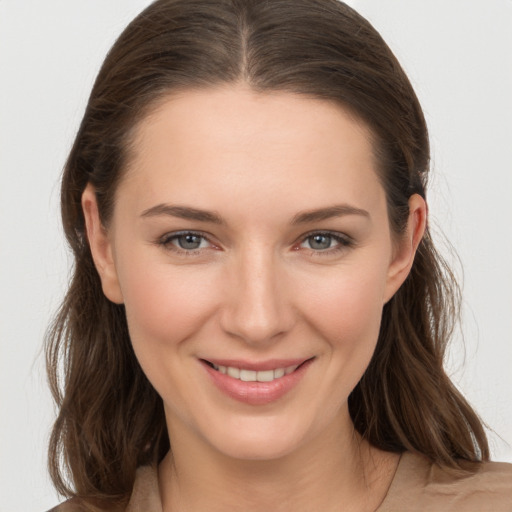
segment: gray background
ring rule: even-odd
[[[69,265],[58,217],[59,176],[95,76],[108,48],[130,19],[150,2],[141,0],[0,0],[0,512],[43,511],[58,502],[45,472],[45,451],[54,411],[46,386],[41,345],[44,330],[64,291]],[[512,228],[512,129],[512,4],[511,0],[352,0],[351,4],[370,20],[383,35],[405,67],[422,102],[432,134],[433,168],[430,196],[431,223],[442,230],[457,250],[464,268],[464,323],[453,343],[448,362],[451,375],[491,428],[490,439],[494,458],[512,462]]]

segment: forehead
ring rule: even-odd
[[[120,194],[131,182],[140,202],[181,200],[200,201],[202,207],[218,207],[212,204],[219,194],[239,198],[245,196],[249,204],[258,198],[268,205],[302,202],[337,203],[350,200],[371,203],[383,194],[376,173],[370,130],[365,125],[341,107],[331,102],[287,92],[259,93],[240,85],[182,92],[165,98],[137,127],[132,158]],[[316,204],[302,205],[314,208]]]

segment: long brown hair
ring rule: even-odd
[[[379,175],[386,192],[391,226],[398,235],[407,223],[409,197],[416,192],[424,197],[430,158],[426,125],[420,105],[408,79],[392,53],[375,29],[351,8],[335,0],[158,0],[141,13],[123,32],[108,55],[94,85],[87,108],[67,162],[62,181],[62,216],[66,236],[75,258],[72,281],[61,308],[47,336],[47,363],[50,383],[59,411],[51,437],[49,456],[51,476],[58,490],[65,495],[122,502],[129,495],[137,466],[158,462],[170,448],[161,400],[144,375],[132,350],[123,306],[110,303],[103,294],[85,234],[81,195],[88,182],[95,186],[102,223],[107,226],[114,207],[116,187],[130,158],[130,146],[135,127],[164,97],[181,89],[204,88],[243,81],[257,91],[288,91],[336,102],[364,121],[372,131]],[[458,468],[461,460],[488,460],[489,452],[486,437],[479,419],[443,371],[444,351],[458,311],[459,291],[451,272],[436,251],[427,229],[407,280],[384,308],[378,345],[367,371],[349,398],[349,407],[356,429],[372,444],[386,451],[417,451],[442,466]]]

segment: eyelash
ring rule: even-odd
[[[189,250],[181,248],[171,242],[179,239],[181,237],[190,236],[194,236],[198,237],[202,239],[202,241],[206,241],[211,244],[212,243],[209,239],[204,233],[195,231],[178,231],[180,232],[169,233],[160,238],[157,242],[158,245],[161,246],[167,250],[172,251],[180,255],[188,256],[192,256],[199,255],[203,252],[204,248],[192,249]]]
[[[315,256],[326,256],[333,255],[346,250],[356,245],[353,239],[344,234],[328,231],[315,231],[306,234],[302,237],[300,242],[293,247],[299,247],[309,239],[320,236],[328,237],[336,242],[338,244],[333,247],[321,250],[317,250],[309,248],[305,249]]]
[[[321,249],[303,248],[311,254],[315,256],[324,256],[333,255],[348,249],[355,245],[355,241],[346,235],[335,232],[325,231],[313,231],[302,236],[299,242],[295,243],[293,247],[294,250],[299,250],[306,241],[315,237],[328,237],[337,243],[334,247],[330,247],[322,250]],[[212,245],[215,246],[204,233],[195,231],[178,231],[180,232],[169,233],[157,240],[157,245],[162,247],[179,255],[190,256],[194,256],[202,254],[205,248],[189,249],[189,250],[181,248],[174,244],[173,241],[177,241],[180,237],[189,236],[193,236],[198,237]]]

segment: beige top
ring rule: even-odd
[[[376,512],[512,512],[512,464],[494,462],[481,464],[476,473],[456,473],[443,470],[433,465],[424,457],[410,453],[404,453],[401,457],[396,473],[385,498]],[[159,494],[157,473],[156,468],[147,466],[139,469],[130,501],[125,512],[163,512]],[[98,509],[86,507],[68,501],[48,512],[99,512]]]

